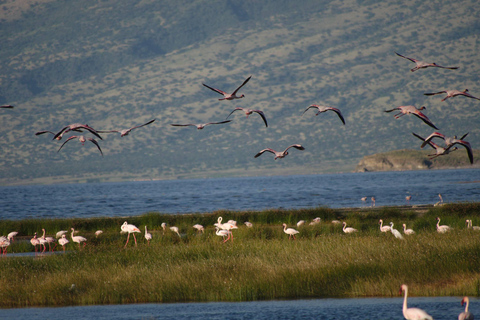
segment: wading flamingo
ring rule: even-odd
[[[49,251],[54,251],[57,245],[56,243],[54,247],[53,248],[52,250],[51,245],[51,244],[57,241],[56,240],[56,239],[52,237],[46,237],[45,234],[45,229],[42,229],[43,233],[42,238],[48,243],[49,247]]]
[[[227,93],[223,91],[209,86],[203,83],[202,82],[203,85],[211,90],[216,92],[225,97],[222,98],[218,100],[231,100],[243,98],[245,97],[243,93],[240,97],[236,95],[239,90],[250,80],[251,76],[250,76],[233,92],[230,94]]]
[[[317,116],[321,113],[328,111],[332,111],[336,113],[344,125],[345,125],[345,121],[343,116],[341,112],[338,108],[323,106],[312,104],[302,113],[302,117],[304,113],[311,108],[315,108],[317,109],[317,113],[314,115]]]
[[[293,147],[299,150],[305,150],[305,149],[302,145],[298,144],[293,144],[288,147],[283,151],[282,152],[278,152],[270,148],[267,148],[262,150],[255,155],[254,158],[256,158],[263,154],[265,152],[270,152],[274,154],[275,155],[274,160],[283,158],[289,154],[287,150]]]
[[[53,140],[57,140],[57,137],[66,133],[70,131],[74,131],[81,132],[82,130],[86,130],[90,132],[96,136],[100,139],[103,140],[96,130],[86,124],[74,123],[76,124],[71,124],[66,126],[59,131],[59,132],[55,134]]]
[[[399,294],[406,293],[404,294],[403,311],[403,315],[405,319],[410,320],[433,320],[433,318],[423,310],[418,308],[408,308],[407,305],[408,288],[406,284],[402,284],[400,289]]]
[[[227,123],[233,121],[231,120],[224,120],[226,121],[213,122],[198,124],[191,124],[193,123],[185,124],[171,124],[171,126],[193,126],[200,130],[204,129],[204,127],[208,125],[221,124]]]
[[[458,319],[459,320],[474,320],[474,317],[472,313],[468,311],[469,303],[469,299],[466,295],[462,300],[461,303],[462,307],[465,303],[465,311],[459,314]]]
[[[407,202],[407,205],[410,205],[410,201],[412,198],[412,196],[410,195],[406,196],[405,198]]]
[[[288,234],[290,240],[293,236],[293,240],[296,240],[295,235],[299,233],[300,232],[292,228],[287,228],[287,224],[285,223],[283,223],[283,229],[284,233]]]
[[[146,123],[132,127],[127,129],[117,130],[98,131],[96,132],[101,133],[112,133],[117,132],[115,133],[120,133],[121,137],[128,135],[133,129],[139,128],[150,124],[154,122],[157,119],[152,119],[154,120],[151,120]]]
[[[372,203],[372,207],[375,207],[376,203],[376,201],[375,197],[372,196],[371,199]]]
[[[439,225],[440,221],[440,218],[438,217],[436,218],[437,222],[436,226],[437,232],[441,233],[445,233],[451,230],[452,228],[450,226],[446,225]]]
[[[347,225],[347,223],[345,222],[343,222],[343,232],[349,234],[349,233],[353,233],[358,232],[358,230],[354,228],[350,227],[346,227]]]
[[[62,246],[64,253],[65,251],[65,245],[69,243],[69,240],[67,239],[65,234],[62,234],[61,238],[58,241],[58,243]]]
[[[34,246],[35,252],[35,256],[37,253],[37,245],[40,245],[40,243],[37,237],[37,233],[35,231],[34,236],[34,237],[30,239],[30,243]]]
[[[445,101],[446,99],[451,98],[458,96],[463,96],[474,99],[479,100],[480,100],[480,98],[474,96],[468,93],[468,89],[464,89],[463,91],[457,90],[445,90],[437,92],[429,93],[425,93],[423,94],[428,96],[435,95],[445,93],[446,95],[447,96],[440,101]]]
[[[237,107],[228,115],[226,119],[228,119],[232,113],[233,113],[238,110],[241,110],[245,112],[246,116],[247,117],[253,113],[256,113],[260,115],[264,122],[267,128],[268,126],[267,121],[263,111],[259,110],[255,110],[247,108]]]
[[[135,235],[136,231],[138,233],[142,232],[136,226],[132,224],[128,224],[126,220],[121,227],[121,231],[125,233],[128,233],[127,240],[125,245],[124,247],[125,249],[128,243],[130,234],[132,233],[135,241],[135,246],[137,246],[137,241]]]
[[[86,244],[87,239],[85,237],[81,236],[74,236],[74,232],[75,232],[74,228],[71,228],[71,238],[73,242],[78,243],[80,250],[80,245],[83,241],[83,246],[87,245]]]
[[[147,241],[148,246],[149,244],[149,243],[152,238],[152,234],[147,231],[147,227],[145,224],[145,234],[144,236]]]
[[[387,232],[391,231],[391,227],[389,226],[383,226],[383,221],[381,218],[379,221],[380,227],[380,231],[383,232]]]
[[[57,152],[59,152],[66,143],[71,140],[77,138],[81,143],[83,147],[84,144],[87,140],[92,142],[92,143],[96,145],[96,146],[103,157],[103,153],[98,143],[95,139],[91,138],[85,138],[83,135],[79,136],[74,136],[76,135],[69,137],[61,146],[58,150]]]
[[[399,113],[395,114],[394,118],[397,119],[402,116],[408,114],[412,114],[420,119],[425,123],[430,126],[438,130],[438,129],[430,120],[425,114],[420,111],[426,109],[425,105],[417,109],[416,107],[412,105],[407,105],[409,106],[400,106],[389,110],[385,110],[387,113],[395,111],[400,111]]]
[[[441,66],[435,63],[429,63],[425,62],[412,58],[407,57],[395,52],[395,54],[401,57],[409,60],[415,63],[417,65],[409,71],[413,72],[417,70],[426,68],[431,67],[436,67],[445,69],[449,69],[454,70],[459,68],[457,67],[447,67]]]
[[[406,224],[403,224],[403,228],[404,234],[408,235],[412,235],[415,234],[415,231],[411,229],[407,229],[406,226]]]

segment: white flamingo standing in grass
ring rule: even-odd
[[[379,221],[380,227],[380,231],[383,232],[387,232],[391,231],[391,227],[389,226],[383,226],[383,221],[381,218]]]
[[[399,231],[393,228],[394,224],[393,222],[390,222],[391,229],[391,233],[398,239],[404,240],[404,238]]]
[[[198,233],[204,233],[204,228],[203,226],[199,224],[196,224],[192,227],[196,229]]]
[[[462,307],[465,303],[465,311],[459,314],[458,319],[459,320],[474,320],[474,315],[470,312],[468,311],[469,303],[469,298],[465,296],[462,300],[461,303]]]
[[[350,227],[346,227],[347,225],[347,223],[345,222],[343,222],[343,232],[349,234],[349,233],[353,233],[358,232],[358,230],[354,228]]]
[[[437,232],[441,233],[445,233],[451,230],[452,228],[450,226],[446,225],[439,225],[440,223],[440,219],[441,218],[437,217],[437,222],[436,226]]]
[[[236,227],[236,222],[230,221],[226,223],[222,223],[223,218],[222,217],[218,217],[217,221],[214,225],[220,229],[230,231],[229,236],[228,234],[229,239],[231,238],[233,242],[233,234],[231,231],[234,229],[238,229],[237,225]]]
[[[217,236],[221,236],[223,237],[223,241],[224,243],[230,239],[231,237],[229,236],[233,233],[231,231],[224,229],[220,229],[217,225],[216,230],[216,234]],[[226,239],[224,238],[227,237]]]
[[[135,235],[135,233],[139,233],[141,232],[139,228],[132,224],[128,224],[126,220],[121,227],[121,231],[124,233],[128,233],[127,240],[125,245],[124,247],[125,249],[128,243],[130,234],[132,233],[135,241],[135,246],[137,246],[137,241]]]
[[[292,228],[287,228],[287,224],[285,223],[283,223],[283,229],[284,233],[288,234],[289,235],[289,239],[293,237],[293,240],[296,240],[295,235],[299,233],[300,232]]]
[[[403,228],[404,234],[408,235],[412,235],[416,233],[415,232],[413,229],[408,229],[406,228],[406,224],[403,224]]]
[[[83,241],[83,246],[87,245],[86,244],[87,239],[85,237],[81,236],[74,236],[74,228],[71,228],[71,238],[73,242],[78,243],[80,250],[80,245]]]
[[[65,251],[65,245],[69,243],[69,240],[67,239],[65,234],[62,234],[61,238],[58,241],[58,243],[62,246],[64,253]]]
[[[180,235],[178,227],[174,226],[173,226],[169,228],[171,229],[170,230],[173,232],[175,232],[181,239],[181,235]]]
[[[433,320],[433,317],[428,314],[423,310],[418,308],[408,308],[407,305],[408,288],[406,284],[402,284],[400,289],[399,294],[406,293],[404,294],[403,311],[403,315],[405,319],[410,320]]]
[[[147,241],[148,246],[149,244],[149,243],[152,238],[152,234],[147,231],[147,226],[145,226],[145,238]]]

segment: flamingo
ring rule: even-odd
[[[363,197],[362,196],[361,200],[366,206],[366,202],[368,197]]]
[[[231,100],[243,98],[245,97],[243,93],[240,97],[236,95],[239,90],[250,80],[251,76],[250,76],[234,91],[230,94],[227,93],[223,91],[209,86],[203,83],[202,82],[203,85],[211,90],[216,92],[224,96],[223,98],[219,99],[220,100]]]
[[[199,224],[196,224],[192,227],[196,229],[198,233],[202,233],[204,232],[204,228],[203,226]]]
[[[165,233],[166,228],[166,224],[164,221],[161,225],[161,226],[163,230],[163,236]]]
[[[425,62],[412,58],[406,57],[396,52],[394,53],[401,57],[409,60],[415,63],[417,65],[409,71],[413,72],[417,70],[422,69],[429,67],[436,67],[445,69],[449,69],[454,70],[459,68],[457,67],[447,67],[441,66],[435,63],[429,63]]]
[[[309,225],[315,225],[320,223],[321,222],[321,218],[319,217],[318,217],[314,219],[313,218],[312,223],[311,221]]]
[[[62,246],[64,253],[65,251],[65,245],[69,243],[69,240],[67,239],[65,234],[62,234],[60,240],[59,238],[58,243]]]
[[[37,233],[35,231],[34,236],[34,237],[30,239],[30,243],[34,246],[35,252],[35,256],[37,253],[37,245],[40,245],[40,243],[37,237]]]
[[[480,227],[478,226],[473,226],[472,220],[468,220],[467,218],[466,222],[467,224],[467,228],[469,228],[476,231],[480,231]]]
[[[85,237],[81,236],[74,236],[74,232],[75,232],[74,228],[71,228],[71,238],[73,242],[78,243],[80,250],[80,244],[83,242],[84,247],[86,244],[87,239]]]
[[[443,198],[441,194],[439,193],[438,195],[440,200],[434,205],[438,205],[443,204]]]
[[[459,139],[458,140],[456,136],[451,137],[447,137],[444,135],[438,132],[433,132],[432,134],[425,139],[421,146],[421,148],[422,148],[431,141],[435,137],[443,139],[445,142],[445,149],[451,149],[454,145],[458,144],[466,148],[468,157],[470,161],[471,164],[473,164],[473,152],[470,143],[464,140],[463,140],[468,134],[468,133],[464,135]]]
[[[171,229],[170,230],[173,232],[175,232],[181,239],[181,234],[180,236],[178,227],[174,226],[173,226],[169,228]]]
[[[434,154],[430,154],[426,155],[430,158],[429,159],[437,158],[436,157],[449,154],[451,152],[458,150],[458,148],[457,147],[453,147],[447,148],[441,147],[433,142],[434,141],[428,141],[427,144],[433,148],[435,149],[436,153]],[[411,133],[415,136],[421,140],[425,142],[425,139],[422,137],[414,133]]]
[[[123,137],[127,135],[134,129],[142,127],[150,124],[154,122],[157,119],[152,119],[154,120],[151,120],[146,123],[132,127],[127,129],[117,130],[99,131],[96,132],[101,133],[111,133],[115,132],[120,133],[121,137]]]
[[[137,246],[137,241],[135,235],[136,232],[140,233],[140,230],[136,226],[132,224],[128,224],[126,220],[121,227],[121,231],[125,233],[128,233],[127,240],[125,245],[124,247],[125,249],[128,243],[130,234],[132,233],[135,241],[135,246]]]
[[[410,205],[410,201],[412,198],[412,196],[410,195],[406,196],[405,198],[407,202],[407,205]]]
[[[390,230],[394,236],[398,239],[404,240],[404,238],[399,231],[393,228],[394,224],[393,222],[390,222],[390,226],[391,228]]]
[[[403,306],[403,315],[405,319],[410,320],[433,320],[433,318],[423,310],[418,308],[407,308],[407,304],[408,288],[406,284],[402,284],[400,289],[399,294],[402,294],[402,292],[405,292]]]
[[[2,248],[2,254],[5,255],[6,255],[8,246],[12,243],[11,242],[7,237],[3,236],[1,236],[0,239],[0,248]]]
[[[407,105],[409,106],[400,106],[389,110],[385,110],[386,113],[392,112],[397,110],[401,111],[395,115],[394,118],[397,119],[402,116],[408,114],[412,114],[419,118],[425,123],[430,126],[438,130],[438,129],[425,114],[420,111],[426,109],[425,105],[417,109],[416,107],[412,105]]]
[[[46,244],[48,243],[46,239],[45,238],[45,230],[43,229],[42,228],[43,234],[39,239],[38,237],[39,245],[43,245],[43,248],[42,253],[45,252],[46,248]]]
[[[287,150],[293,147],[299,150],[305,150],[305,149],[302,145],[298,144],[293,144],[288,147],[283,151],[282,152],[278,152],[270,148],[267,148],[262,150],[255,155],[254,158],[256,158],[263,154],[265,152],[270,152],[274,154],[275,155],[274,160],[275,160],[278,158],[283,158],[289,154]]]
[[[383,221],[381,218],[379,221],[380,227],[380,231],[383,232],[387,232],[391,231],[391,227],[389,226],[383,226]]]
[[[340,110],[337,108],[325,106],[315,105],[317,104],[313,104],[306,108],[302,114],[302,117],[304,113],[311,108],[315,108],[317,109],[317,113],[314,115],[317,116],[321,113],[328,111],[332,111],[336,113],[344,125],[345,125],[345,121],[343,116]]]
[[[252,228],[253,226],[253,224],[252,223],[247,221],[248,222],[244,222],[244,223],[248,228]]]
[[[406,224],[403,224],[403,228],[404,234],[408,235],[412,235],[415,234],[415,231],[411,229],[407,229],[406,226]]]
[[[61,238],[62,236],[63,235],[67,233],[69,231],[62,230],[60,232],[59,230],[56,234],[56,238]]]
[[[231,231],[225,229],[221,229],[218,227],[216,227],[216,234],[217,236],[221,236],[223,237],[223,241],[224,243],[229,240],[232,233]],[[227,237],[226,239],[224,238]]]
[[[53,249],[51,247],[51,243],[56,242],[56,239],[52,237],[46,237],[45,234],[45,229],[42,229],[43,233],[42,237],[41,238],[45,240],[48,243],[49,247],[49,251],[54,251],[56,247],[56,243]]]
[[[214,225],[220,229],[230,231],[234,229],[238,229],[238,226],[237,228],[236,223],[231,223],[234,222],[230,220],[229,222],[221,224],[223,219],[222,217],[218,217],[217,221]],[[233,242],[233,234],[231,231],[228,236],[230,238],[231,238]]]
[[[148,246],[149,244],[149,243],[152,238],[152,234],[150,233],[148,233],[146,224],[145,227],[145,234],[144,236],[147,241]]]
[[[435,95],[445,93],[446,95],[447,96],[440,101],[445,101],[446,99],[451,98],[458,96],[463,96],[474,99],[479,100],[480,100],[480,98],[474,96],[468,93],[468,89],[464,89],[463,91],[457,90],[445,90],[437,92],[429,93],[425,93],[423,94],[428,96]]]
[[[376,201],[375,197],[372,196],[371,199],[372,203],[372,207],[375,207],[376,203]]]
[[[438,217],[436,218],[437,222],[436,226],[437,232],[441,233],[445,233],[451,230],[452,228],[450,226],[446,225],[439,225],[440,221],[440,218]]]
[[[459,314],[458,319],[459,320],[473,320],[474,318],[474,317],[472,313],[468,311],[469,303],[469,299],[466,295],[462,300],[461,303],[462,307],[465,303],[465,311]]]
[[[56,133],[48,130],[42,130],[44,131],[39,131],[35,133],[36,136],[44,134],[49,133],[53,135],[54,135],[54,140],[58,140],[56,141],[62,140],[63,136],[66,132],[65,131],[60,134],[61,135],[56,135]],[[76,130],[69,130],[72,131],[79,132],[83,132],[83,131],[79,129],[74,129]]]
[[[11,109],[15,107],[11,105],[1,105],[0,108],[7,108]]]
[[[98,132],[87,124],[74,123],[66,126],[59,131],[59,132],[55,134],[53,140],[57,140],[57,137],[66,133],[70,131],[75,131],[80,132],[84,129],[85,130],[87,130],[96,136],[100,139],[103,140],[103,139],[98,133]]]
[[[83,135],[79,136],[74,135],[74,136],[69,137],[61,146],[58,150],[57,152],[59,152],[66,143],[71,140],[77,138],[82,143],[82,147],[87,140],[92,142],[92,143],[96,145],[102,156],[103,156],[103,153],[98,143],[95,139],[91,138],[85,138]]]
[[[343,222],[343,232],[349,234],[349,233],[353,233],[358,232],[358,230],[354,228],[350,227],[346,227],[347,225],[347,223],[345,222]]]
[[[95,236],[97,237],[99,236],[104,232],[102,230],[98,230],[95,232]]]
[[[185,124],[170,124],[173,126],[194,126],[199,130],[204,129],[204,127],[208,125],[221,124],[230,122],[233,120],[224,120],[226,121],[212,122],[205,123],[199,124],[191,124],[193,123]]]
[[[267,121],[264,113],[260,110],[255,110],[247,108],[237,107],[225,118],[228,119],[232,113],[233,113],[238,110],[241,110],[245,112],[246,116],[247,117],[253,113],[256,113],[260,115],[264,122],[267,128],[268,126]]]
[[[304,220],[301,220],[297,222],[297,227],[301,227],[302,226],[306,223],[305,222]]]
[[[7,236],[7,239],[12,242],[14,242],[14,238],[18,233],[19,232],[14,231],[10,232]]]
[[[283,223],[283,229],[284,233],[288,234],[289,235],[289,239],[291,239],[293,236],[293,240],[297,239],[295,238],[295,234],[297,234],[300,232],[292,228],[287,228],[287,224],[285,223]]]

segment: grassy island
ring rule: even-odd
[[[258,300],[334,297],[396,297],[401,283],[409,284],[412,296],[480,295],[480,231],[465,228],[465,219],[472,219],[474,225],[480,224],[480,203],[460,203],[441,206],[389,207],[342,209],[319,208],[292,210],[267,210],[259,212],[220,211],[206,214],[172,215],[149,213],[139,216],[124,218],[14,220],[0,221],[0,232],[4,235],[13,230],[20,232],[8,250],[7,255],[0,259],[0,307],[55,306],[163,302],[248,301]],[[17,256],[22,252],[34,252],[29,240],[36,231],[41,236],[44,227],[50,237],[60,230],[69,230],[73,227],[88,239],[86,246],[80,248],[70,240],[65,255],[57,245],[59,253],[25,256]],[[238,229],[233,231],[233,240],[223,243],[222,238],[216,235],[213,225],[219,216],[237,221]],[[381,233],[378,224],[380,218],[388,225],[391,220],[400,232],[403,223],[417,232],[401,241],[391,233]],[[139,227],[142,233],[136,233],[138,244],[135,248],[133,236],[125,249],[126,234],[120,234],[120,226],[125,220]],[[341,225],[333,224],[332,220],[345,221],[359,231],[353,234],[344,234]],[[290,240],[281,227],[284,222],[300,232],[295,240]],[[448,225],[454,229],[444,234],[436,232],[436,217],[441,217],[441,224]],[[148,246],[143,234],[145,224],[154,237]],[[205,226],[205,233],[198,233],[192,226],[197,223]],[[181,237],[170,231],[168,227],[176,225],[180,230]],[[322,218],[320,224],[308,225],[316,217]],[[296,227],[298,220],[306,220],[305,226]],[[246,228],[244,221],[253,222],[253,228]],[[168,223],[166,232],[162,231],[161,222]],[[99,229],[104,231],[96,238],[94,232]]]

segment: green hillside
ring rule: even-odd
[[[186,1],[94,1],[1,1],[0,20],[0,104],[12,104],[16,109],[0,109],[0,184],[173,178],[352,171],[363,156],[398,149],[419,149],[419,142],[410,132],[428,136],[433,130],[411,114],[395,120],[392,113],[382,111],[402,105],[427,106],[425,113],[445,135],[460,135],[469,132],[467,140],[477,149],[479,144],[480,101],[461,97],[440,101],[443,96],[424,97],[425,92],[468,88],[471,94],[479,96],[480,6],[476,1],[441,1],[434,3],[419,1]],[[42,130],[58,131],[69,123],[87,123],[98,130],[119,130],[143,123],[154,118],[155,122],[124,137],[117,134],[102,134],[102,158],[94,145],[88,142],[82,147],[77,140],[70,142],[57,152],[62,142],[52,141],[52,135],[35,136],[35,132]],[[257,114],[246,117],[239,111],[230,116],[233,122],[203,129],[172,127],[170,123],[199,123],[223,120],[237,106],[263,110],[270,124],[267,129]],[[246,97],[235,101],[217,101],[221,96],[203,87],[202,83],[231,92],[251,74],[253,78],[241,91]],[[396,56],[394,52],[447,66],[459,66],[458,70],[431,68],[410,73],[414,63]],[[287,158],[274,161],[270,153],[254,159],[256,152],[268,147],[281,151],[293,142],[303,144],[305,151],[292,150]],[[345,127],[332,111],[315,116],[314,110],[301,114],[312,103],[335,106],[341,110],[346,120]]]

